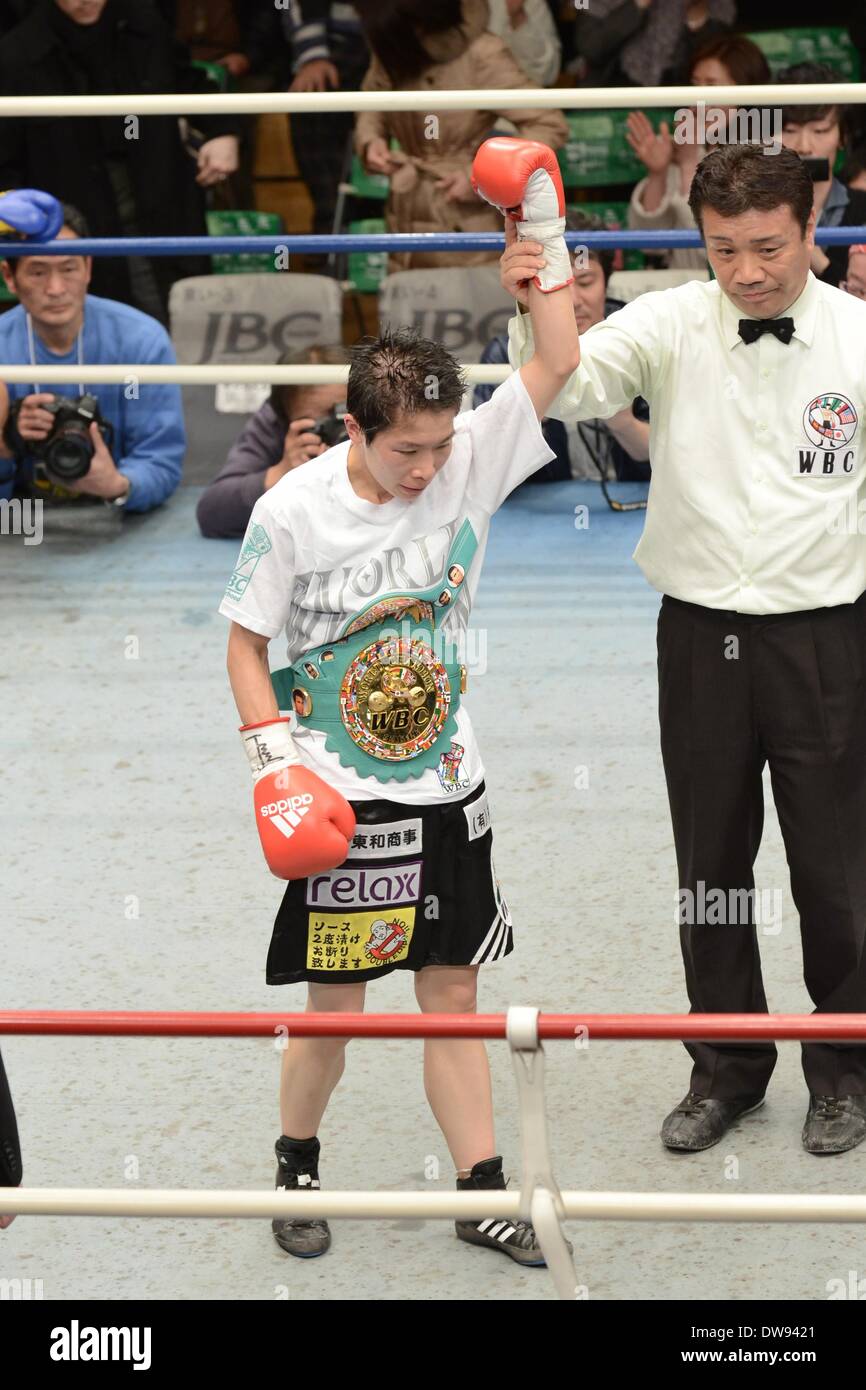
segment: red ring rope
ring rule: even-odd
[[[438,1037],[503,1039],[507,1036],[505,1014],[366,1014],[351,1012],[292,1013],[4,1010],[0,1012],[0,1034],[111,1036],[273,1036],[284,1030],[297,1036],[412,1038]],[[789,1040],[866,1041],[866,1014],[779,1015],[727,1014],[539,1014],[540,1039],[574,1039],[579,1035],[597,1039],[736,1040]]]

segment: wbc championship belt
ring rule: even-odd
[[[465,667],[439,654],[445,644],[439,638],[443,621],[461,589],[478,544],[469,520],[463,523],[449,552],[442,581],[426,590],[384,595],[351,619],[333,642],[308,652],[291,667],[271,674],[280,709],[293,709],[300,726],[319,729],[326,735],[325,746],[362,775],[386,780],[416,777],[440,763],[441,751],[456,730],[456,714],[466,682]]]

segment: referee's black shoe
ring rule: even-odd
[[[760,1107],[764,1102],[764,1096],[746,1096],[731,1100],[722,1100],[704,1097],[690,1090],[677,1107],[665,1118],[661,1131],[661,1138],[666,1147],[673,1150],[692,1152],[706,1149],[718,1143],[736,1119]]]
[[[866,1138],[866,1095],[851,1095],[835,1097],[810,1093],[810,1102],[802,1136],[803,1147],[810,1153],[819,1154],[840,1153],[854,1148]]]
[[[458,1238],[469,1243],[500,1251],[521,1264],[531,1266],[546,1266],[546,1261],[532,1224],[519,1220],[489,1218],[479,1221],[456,1221],[455,1227]],[[457,1179],[457,1190],[506,1190],[506,1181],[503,1174],[501,1155],[474,1164],[468,1179]],[[573,1246],[567,1242],[570,1253]]]
[[[306,1140],[295,1140],[282,1135],[275,1145],[277,1160],[276,1187],[292,1190],[318,1190],[320,1186],[318,1172],[319,1141],[316,1137]],[[277,1243],[284,1251],[300,1258],[311,1258],[324,1254],[331,1245],[330,1231],[326,1220],[276,1219],[272,1220],[272,1232]]]

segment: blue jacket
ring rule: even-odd
[[[180,387],[176,385],[84,383],[84,389],[97,397],[102,417],[114,427],[114,437],[109,446],[117,468],[130,478],[131,488],[127,511],[148,511],[170,497],[180,482],[186,443]],[[121,302],[86,295],[82,352],[84,364],[106,363],[176,364],[175,352],[164,328],[153,318]],[[8,388],[11,401],[32,394],[37,384],[41,390],[77,398],[80,394],[78,383],[57,385],[39,381],[38,364],[75,365],[78,360],[77,342],[67,355],[50,353],[34,331],[36,364],[33,383],[9,383]],[[19,305],[0,316],[0,380],[3,364],[29,364],[30,360],[25,310]],[[0,458],[0,498],[11,498],[16,482],[28,480],[32,473],[33,459],[28,455],[18,462]]]

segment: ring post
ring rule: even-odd
[[[506,1035],[510,1049],[517,1083],[521,1141],[522,1183],[519,1211],[520,1218],[532,1222],[559,1298],[573,1300],[576,1281],[574,1266],[561,1223],[565,1215],[561,1193],[552,1172],[545,1105],[544,1076],[544,1051],[539,1038],[538,1025],[539,1009],[531,1006],[509,1006],[506,1017]]]

